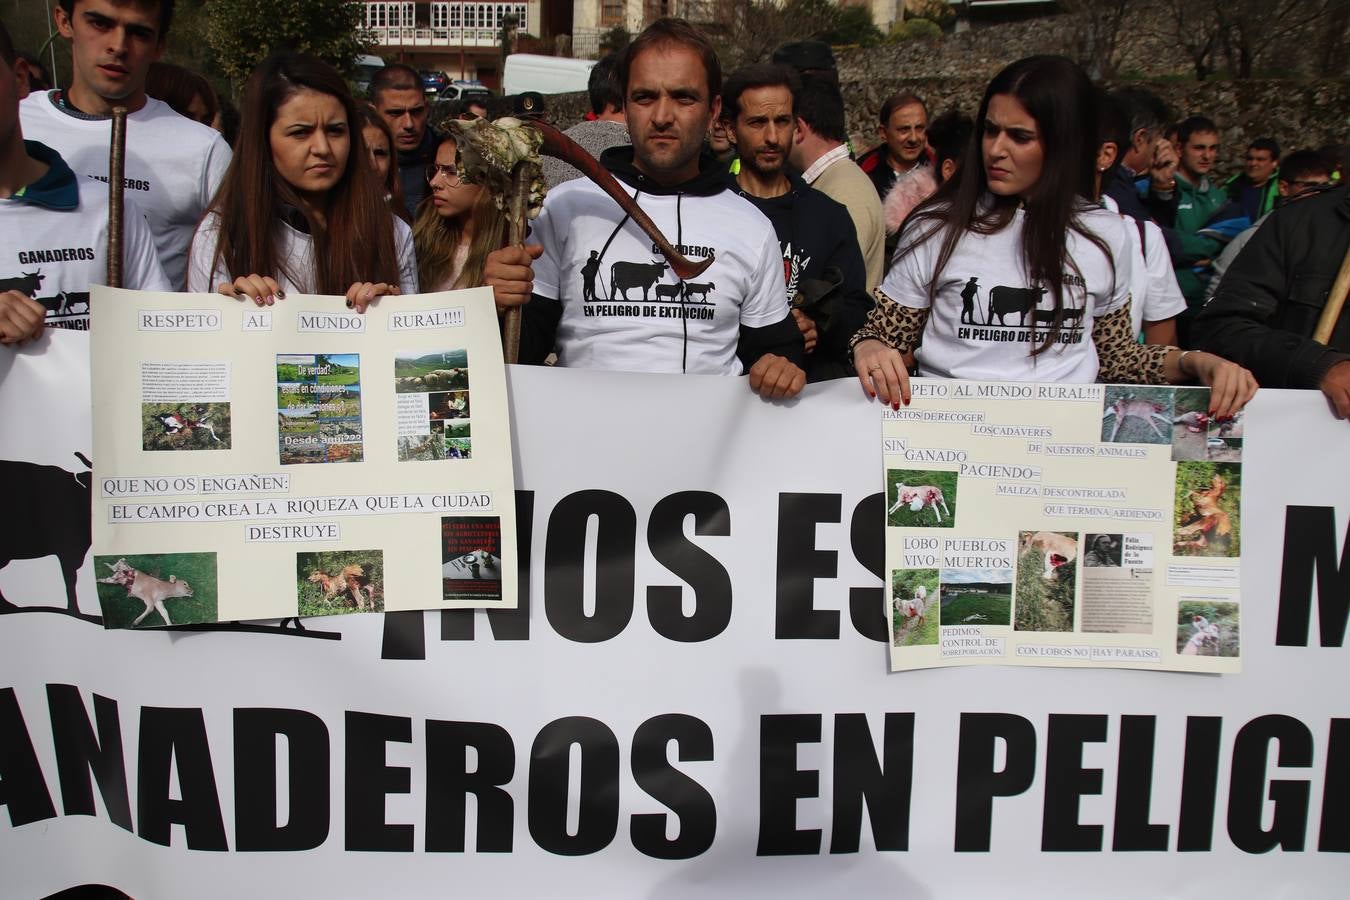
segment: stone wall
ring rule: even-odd
[[[1236,172],[1248,142],[1258,137],[1274,137],[1285,151],[1350,140],[1350,79],[1195,81],[1190,60],[1178,47],[1157,34],[1157,14],[1147,1],[1133,6],[1124,27],[1119,70],[1131,83],[1147,87],[1163,98],[1179,118],[1195,113],[1206,114],[1221,126],[1221,171]],[[914,41],[837,51],[850,135],[859,153],[877,143],[877,114],[887,96],[906,89],[926,98],[932,115],[954,106],[973,115],[990,77],[1011,61],[1038,53],[1073,53],[1077,22],[1073,15],[1058,15],[949,34],[938,42]],[[564,127],[582,119],[588,107],[584,93],[548,97],[550,117]],[[1282,54],[1297,64],[1296,55]]]

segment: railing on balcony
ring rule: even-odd
[[[493,47],[499,43],[502,19],[508,14],[516,17],[518,32],[525,33],[529,31],[528,4],[517,2],[440,2],[417,4],[403,0],[394,2],[366,2],[366,25],[377,45],[389,47]],[[418,6],[423,7],[423,15],[418,15]]]

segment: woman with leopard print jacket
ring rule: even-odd
[[[981,164],[967,164],[906,220],[893,264],[876,293],[877,306],[852,341],[854,364],[865,391],[898,409],[910,396],[908,369],[916,364],[923,375],[982,380],[1087,383],[1098,381],[1172,384],[1199,381],[1211,387],[1210,410],[1214,416],[1232,415],[1250,399],[1258,386],[1249,371],[1212,354],[1137,344],[1131,331],[1129,285],[1132,253],[1122,219],[1089,204],[1096,166],[1095,90],[1083,70],[1065,57],[1041,56],[1024,59],[1005,68],[988,86],[976,120]]]

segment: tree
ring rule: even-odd
[[[1119,65],[1119,46],[1123,22],[1130,4],[1129,0],[1060,0],[1060,6],[1067,12],[1074,14],[1072,27],[1067,37],[1070,43],[1069,54],[1096,80],[1114,77]]]
[[[699,25],[710,34],[727,72],[741,65],[768,61],[774,49],[784,43],[807,39],[829,40],[828,36],[837,25],[840,9],[828,0],[785,0],[780,4],[774,0],[708,0],[700,6]]]
[[[241,86],[253,68],[272,51],[287,48],[314,54],[344,72],[350,71],[357,56],[365,52],[370,42],[364,26],[364,4],[358,0],[208,0],[206,7],[208,21],[206,35],[220,65],[236,87]]]
[[[1162,19],[1160,35],[1175,41],[1191,59],[1197,80],[1204,81],[1213,71],[1213,56],[1219,45],[1221,25],[1216,10],[1216,0],[1162,0],[1157,15]]]

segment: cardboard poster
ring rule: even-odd
[[[141,627],[362,612],[475,607],[515,608],[516,576],[513,464],[504,374],[493,298],[487,289],[386,299],[361,315],[343,308],[340,298],[294,295],[266,310],[212,295],[159,294],[106,290],[92,333],[94,455],[93,546],[99,594],[107,627]],[[447,587],[445,521],[457,522],[456,559],[473,558]]]
[[[916,379],[912,406],[883,414],[886,502],[887,614],[892,670],[975,664],[1125,667],[1204,672],[1241,671],[1240,563],[1243,417],[1219,422],[1209,415],[1206,388],[986,383]]]

